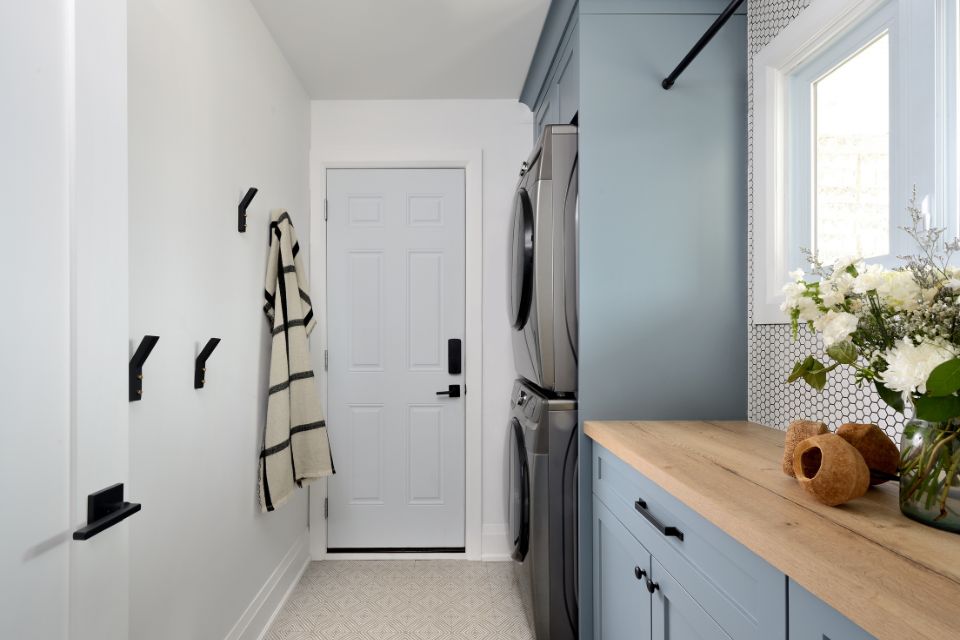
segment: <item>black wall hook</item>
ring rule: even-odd
[[[247,191],[238,206],[238,231],[242,233],[246,231],[246,221],[247,209],[255,195],[258,193],[258,189],[251,187]]]
[[[205,380],[206,361],[220,342],[220,338],[211,338],[198,355],[195,362],[195,368],[194,389],[204,388]]]
[[[145,335],[129,363],[129,401],[139,401],[142,397],[142,381],[143,377],[142,370],[144,363],[159,339],[159,336]]]

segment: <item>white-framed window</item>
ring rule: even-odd
[[[931,223],[958,234],[956,150],[957,0],[816,0],[754,57],[753,320],[755,324],[785,323],[788,319],[780,312],[781,290],[789,271],[807,266],[801,247],[816,252],[825,263],[852,253],[893,267],[899,263],[898,256],[911,251],[910,239],[899,228],[910,220],[906,208],[914,187]]]

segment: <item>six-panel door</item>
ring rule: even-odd
[[[595,604],[594,623],[594,640],[649,640],[651,636],[651,599],[646,585],[651,559],[645,548],[631,535],[602,502],[595,498],[593,502],[594,516],[594,599]]]
[[[329,346],[328,425],[336,474],[329,481],[328,549],[463,549],[464,541],[465,435],[464,397],[437,394],[464,383],[464,373],[451,373],[447,340],[465,338],[465,186],[463,169],[331,169],[327,171],[328,335]]]

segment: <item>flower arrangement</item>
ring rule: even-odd
[[[960,529],[960,495],[960,421],[960,268],[950,265],[951,256],[960,249],[960,240],[944,241],[944,229],[928,227],[914,195],[908,208],[912,225],[902,228],[916,242],[918,253],[902,257],[904,264],[894,270],[853,257],[839,259],[831,266],[825,266],[812,254],[806,251],[814,280],[808,281],[802,271],[791,272],[791,281],[784,288],[785,300],[781,308],[790,317],[795,340],[802,322],[821,335],[830,363],[821,363],[812,354],[796,364],[787,381],[802,381],[819,391],[825,387],[828,373],[842,366],[853,367],[858,382],[874,385],[884,402],[900,413],[912,413],[914,419],[905,428],[901,446],[901,507],[908,516],[950,524],[943,528]]]

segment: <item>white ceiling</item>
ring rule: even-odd
[[[365,99],[518,98],[549,6],[549,0],[251,0],[312,99]]]

